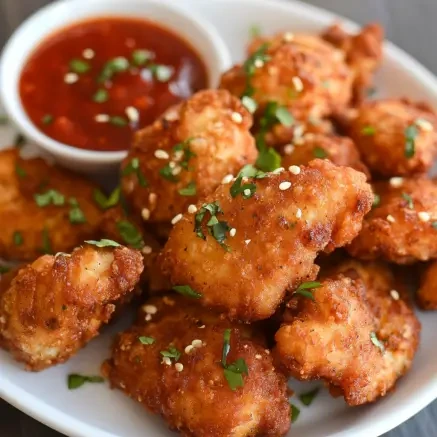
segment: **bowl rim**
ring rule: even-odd
[[[21,98],[18,87],[14,86],[12,91],[5,92],[11,81],[7,73],[16,46],[19,42],[28,39],[27,32],[35,23],[43,21],[47,14],[58,8],[67,7],[73,10],[80,5],[86,12],[77,19],[73,13],[63,24],[55,25],[52,30],[30,44],[29,54],[46,38],[65,27],[95,17],[105,17],[130,16],[129,12],[122,14],[112,11],[110,5],[115,2],[111,0],[93,0],[92,7],[88,9],[89,0],[58,0],[39,9],[23,21],[15,30],[7,41],[0,55],[0,98],[6,113],[12,122],[24,136],[55,157],[100,165],[110,165],[119,162],[127,156],[128,150],[116,151],[99,151],[83,149],[55,140],[41,131],[30,119],[21,104],[16,105],[10,100],[21,102]],[[168,0],[123,0],[123,4],[129,4],[141,6],[147,3],[181,17],[200,33],[202,33],[214,49],[213,55],[220,71],[213,72],[206,64],[208,73],[209,87],[211,87],[211,77],[232,66],[231,56],[227,46],[215,27],[204,19],[200,14],[188,12],[181,7]],[[167,28],[190,43],[195,50],[197,50],[196,41],[180,35],[179,30],[165,23],[161,23],[163,27]],[[27,55],[19,65],[20,74],[27,59]],[[93,10],[96,4],[101,9],[97,12]],[[150,21],[160,23],[151,16]]]

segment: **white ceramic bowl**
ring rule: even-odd
[[[231,59],[228,49],[215,28],[194,12],[188,13],[166,0],[61,0],[42,8],[23,23],[14,33],[4,48],[0,62],[0,95],[6,111],[11,120],[26,137],[52,155],[59,164],[69,168],[85,172],[100,172],[110,170],[126,156],[126,151],[107,152],[89,151],[73,147],[50,138],[36,128],[27,115],[21,103],[19,92],[19,81],[22,69],[28,57],[43,39],[57,30],[76,22],[93,17],[106,16],[140,17],[157,22],[175,32],[191,44],[197,51],[206,64],[209,76],[209,87],[215,87],[218,83],[221,72],[230,67]]]

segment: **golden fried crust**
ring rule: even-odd
[[[366,97],[368,91],[371,87],[373,82],[373,74],[379,67],[382,61],[383,55],[383,50],[384,30],[378,23],[372,23],[362,28],[361,32],[356,35],[350,35],[342,29],[340,25],[336,24],[328,28],[323,35],[324,39],[343,51],[346,56],[346,62],[351,68],[354,74],[354,104],[362,102]]]
[[[310,117],[322,118],[347,106],[351,98],[353,76],[351,71],[344,61],[344,54],[317,36],[302,34],[295,34],[290,41],[289,33],[282,33],[268,38],[258,38],[252,42],[249,48],[249,54],[253,54],[263,44],[268,43],[267,53],[271,58],[261,66],[256,69],[251,81],[254,91],[253,98],[258,102],[261,111],[270,100],[286,106],[297,120],[306,120]],[[222,75],[220,87],[228,90],[236,96],[241,96],[244,92],[246,85],[246,74],[242,65],[237,65]],[[302,82],[303,88],[296,84],[296,79]]]
[[[350,138],[333,135],[311,134],[307,134],[302,137],[302,140],[292,145],[288,145],[280,148],[280,152],[282,156],[282,165],[285,169],[292,165],[306,165],[317,157],[325,158],[337,165],[344,166],[348,166],[364,173],[369,179],[370,175],[368,169],[362,162],[358,151],[354,143]]]
[[[426,269],[422,275],[420,283],[420,287],[416,294],[416,300],[420,308],[426,310],[437,310],[437,262],[435,261],[426,268]]]
[[[66,170],[51,166],[41,159],[34,159],[24,160],[19,157],[19,151],[14,149],[0,151],[0,223],[2,227],[0,234],[0,257],[11,260],[34,260],[44,252],[43,248],[47,248],[46,238],[53,253],[69,251],[86,239],[94,236],[100,220],[100,212],[93,200],[93,191],[95,186],[87,180]],[[63,206],[52,205],[40,207],[35,203],[34,195],[46,192],[52,188],[65,196],[65,202]],[[72,208],[69,202],[70,198],[75,198],[86,218],[87,223],[70,223],[69,213]],[[22,243],[17,245],[14,241],[14,235],[17,231],[22,237]]]
[[[275,336],[277,344],[274,353],[278,361],[290,374],[300,380],[325,379],[333,393],[342,393],[348,405],[359,405],[374,401],[394,387],[395,381],[409,369],[418,345],[420,325],[409,306],[402,299],[394,300],[387,288],[379,288],[381,283],[372,280],[371,275],[375,273],[376,267],[371,267],[370,272],[365,272],[367,266],[360,266],[352,272],[355,266],[345,265],[347,275],[355,276],[356,280],[341,275],[325,279],[320,288],[313,290],[314,301],[306,297],[296,296],[288,303],[289,311],[284,318],[284,323]]]
[[[405,99],[392,100],[367,101],[359,110],[356,117],[352,120],[350,128],[350,135],[354,140],[362,154],[362,158],[370,170],[384,176],[404,176],[427,172],[432,165],[436,153],[437,137],[436,133],[437,119],[434,111],[424,103],[414,103]],[[408,132],[415,129],[414,136],[414,156],[408,157],[408,145]]]
[[[150,411],[163,417],[171,429],[178,430],[182,436],[209,437],[283,436],[290,427],[289,405],[286,395],[286,382],[284,377],[275,371],[269,351],[264,348],[262,338],[257,338],[251,328],[219,319],[188,300],[174,296],[150,300],[144,308],[149,311],[157,309],[150,322],[139,324],[120,335],[114,345],[112,358],[103,365],[103,371],[114,387],[120,388],[128,395],[139,402]],[[230,351],[227,360],[228,364],[240,358],[244,359],[248,368],[248,376],[244,375],[244,386],[232,391],[225,378],[221,362],[225,329],[231,329]],[[177,362],[184,367],[178,371],[173,358],[168,366],[159,351],[168,350],[171,344],[182,353]],[[138,339],[143,336],[155,338],[154,344],[144,345]],[[186,353],[185,348],[195,340],[201,345]]]
[[[163,271],[170,276],[171,283],[179,285],[188,285],[204,296],[199,300],[203,305],[217,308],[232,318],[246,321],[264,319],[272,315],[282,300],[287,288],[293,289],[305,280],[314,279],[318,269],[313,263],[318,252],[324,250],[328,251],[346,244],[360,231],[363,216],[370,210],[372,194],[363,174],[346,167],[337,167],[328,161],[314,160],[306,167],[302,167],[299,176],[286,171],[253,181],[256,185],[256,191],[253,197],[246,199],[239,195],[233,199],[230,194],[230,184],[222,185],[203,202],[218,202],[224,213],[217,215],[218,220],[226,221],[229,227],[237,229],[234,237],[227,231],[225,243],[229,248],[227,252],[209,233],[206,224],[211,216],[205,216],[202,225],[205,241],[193,232],[195,215],[186,213],[173,229],[161,255]],[[282,190],[278,187],[284,182],[292,182],[289,189]]]
[[[362,230],[358,236],[347,248],[348,252],[355,257],[368,260],[380,258],[399,264],[409,264],[419,261],[425,261],[437,257],[437,230],[434,225],[437,214],[437,186],[435,182],[424,178],[416,179],[397,179],[386,182],[380,182],[373,185],[374,192],[380,196],[379,206],[373,208],[371,212],[365,217]],[[392,186],[396,181],[396,186]]]
[[[212,192],[226,174],[235,174],[246,164],[255,162],[257,155],[254,139],[249,131],[252,124],[252,117],[239,100],[223,90],[200,91],[180,106],[168,110],[161,119],[137,133],[132,147],[123,164],[124,170],[133,160],[138,157],[141,171],[148,183],[147,187],[140,186],[136,172],[122,178],[122,188],[124,193],[136,212],[151,222],[170,222],[174,216],[202,197]],[[174,147],[184,142],[195,155],[188,160],[182,151],[174,151]],[[159,171],[170,164],[174,166],[173,171],[176,182],[162,176]],[[194,182],[196,187],[196,195],[180,195],[179,191]]]
[[[143,267],[140,253],[125,247],[107,248],[99,249],[93,246],[86,245],[73,251],[71,255],[62,254],[55,256],[46,255],[20,270],[0,299],[0,345],[10,351],[17,360],[24,362],[29,370],[37,371],[59,363],[65,362],[97,334],[102,324],[107,323],[115,309],[116,303],[126,297],[133,289],[139,280]]]

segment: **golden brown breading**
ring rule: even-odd
[[[418,306],[424,310],[437,310],[437,260],[428,265],[426,269],[421,276],[420,287],[416,294],[416,299]]]
[[[141,214],[145,221],[169,223],[176,214],[187,209],[189,205],[213,191],[226,174],[235,174],[246,164],[256,162],[257,152],[253,138],[249,131],[252,124],[252,117],[239,100],[224,90],[208,90],[199,92],[178,107],[168,110],[161,119],[137,133],[132,147],[123,164],[124,173],[132,171],[121,179],[123,192],[133,207],[135,213]],[[133,160],[139,160],[139,171],[128,170],[132,167]],[[141,186],[141,175],[148,181]],[[181,194],[180,190],[188,191]]]
[[[141,322],[120,335],[114,345],[112,358],[103,365],[103,371],[113,386],[119,388],[150,411],[163,417],[171,428],[177,430],[182,436],[209,437],[283,436],[291,425],[285,378],[274,369],[269,351],[265,349],[263,337],[249,326],[236,324],[213,315],[193,301],[176,296],[166,296],[148,301],[141,314]],[[225,371],[221,363],[224,344],[224,335],[226,328],[231,330],[229,353],[226,360],[227,366],[240,358],[246,362],[248,373],[243,375],[243,387],[236,387],[233,392],[225,377]],[[163,357],[161,351],[167,351],[173,347],[181,356],[177,358]],[[140,340],[153,342],[153,344],[143,344]],[[151,321],[146,322],[145,317]]]
[[[93,200],[94,184],[82,177],[65,170],[50,165],[41,159],[20,159],[18,149],[0,150],[0,223],[2,227],[0,233],[0,257],[11,260],[34,260],[43,253],[48,252],[52,253],[69,251],[87,238],[91,238],[95,235],[100,219],[100,212]],[[64,196],[62,205],[50,205],[41,207],[36,204],[34,195],[46,193],[50,190],[55,190]],[[78,209],[70,204],[72,197],[76,200],[86,219],[86,223],[70,223],[69,213]]]
[[[437,149],[437,137],[436,133],[437,119],[434,110],[424,103],[415,103],[405,99],[368,101],[358,109],[356,116],[351,120],[350,135],[354,140],[362,155],[362,159],[368,166],[370,170],[384,176],[404,176],[427,172],[432,165]]]
[[[409,264],[419,261],[425,261],[437,257],[437,230],[435,223],[437,216],[437,186],[434,181],[422,178],[414,179],[393,178],[388,181],[375,183],[373,187],[374,191],[380,198],[378,206],[374,207],[370,213],[365,217],[362,230],[358,236],[347,248],[348,252],[353,256],[362,259],[375,259],[379,257],[398,264]]]
[[[28,370],[37,371],[59,363],[65,362],[89,341],[98,334],[101,326],[108,322],[116,307],[117,302],[126,299],[137,283],[143,268],[141,254],[137,251],[123,247],[97,248],[88,244],[74,250],[71,254],[45,255],[20,270],[0,299],[0,345],[10,351],[16,360],[24,362]]]
[[[319,288],[315,288],[312,293],[314,299],[295,295],[288,305],[289,309],[284,318],[284,323],[275,336],[277,343],[274,354],[278,361],[289,374],[300,380],[325,379],[334,394],[342,393],[348,405],[359,405],[371,402],[384,395],[393,388],[397,379],[409,370],[418,345],[420,329],[420,324],[409,306],[401,298],[394,299],[386,285],[386,279],[374,280],[373,275],[379,274],[381,269],[373,265],[368,272],[367,266],[353,263],[345,266],[346,274],[353,276],[356,280],[340,275],[325,279]]]
[[[188,285],[204,296],[199,300],[203,305],[216,308],[226,313],[230,318],[248,321],[268,318],[273,314],[285,295],[287,288],[292,290],[305,280],[314,279],[318,269],[313,262],[319,251],[329,251],[346,244],[360,231],[362,219],[371,207],[372,194],[363,174],[347,167],[337,167],[328,161],[314,160],[306,167],[301,167],[300,174],[295,175],[287,171],[251,181],[256,187],[256,191],[252,197],[245,199],[242,194],[232,198],[230,194],[231,184],[221,185],[213,194],[197,205],[198,214],[185,214],[173,229],[161,255],[163,269],[174,285]],[[223,212],[215,214],[216,220],[201,206],[209,204],[208,208],[220,207]],[[197,235],[194,229],[197,220]],[[217,220],[222,222],[214,225]]]
[[[279,149],[282,156],[282,165],[285,169],[292,165],[306,165],[312,160],[316,158],[323,158],[328,159],[336,165],[344,166],[348,166],[362,172],[368,177],[370,177],[368,169],[362,162],[358,151],[354,143],[350,138],[333,135],[311,134],[307,134],[303,136],[301,141],[290,144]]]
[[[344,31],[340,24],[335,24],[329,27],[323,34],[323,38],[344,52],[346,56],[346,61],[354,73],[354,103],[359,103],[364,100],[373,83],[373,74],[379,67],[381,63],[383,55],[383,49],[384,31],[381,25],[375,23],[371,23],[361,29],[360,33],[355,35],[351,35]]]

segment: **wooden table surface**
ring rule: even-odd
[[[432,71],[437,74],[437,27],[435,23],[437,16],[437,0],[307,0],[307,2],[328,9],[347,17],[359,23],[364,23],[376,20],[384,25],[388,38],[411,54]],[[0,437],[60,437],[60,435],[15,409],[0,399]],[[36,9],[50,2],[50,0],[0,0],[0,47],[19,23]],[[385,437],[437,437],[437,400],[430,406],[402,425],[385,435]]]

